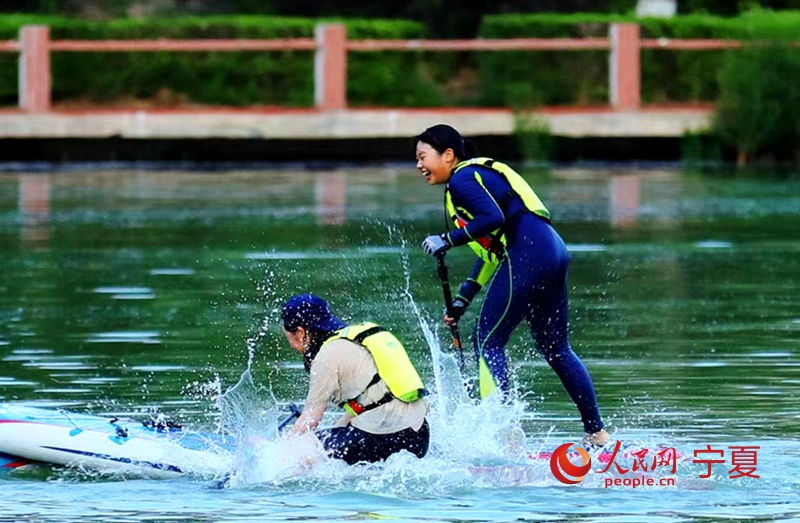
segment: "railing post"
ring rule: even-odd
[[[19,38],[20,45],[19,66],[19,107],[26,112],[46,112],[50,110],[51,102],[51,71],[50,67],[49,32],[49,26],[33,25],[35,26],[24,26],[20,29]]]
[[[641,73],[640,28],[638,24],[623,23],[625,24],[611,24],[610,31],[611,46],[609,72],[610,101],[612,106],[615,110],[636,110],[640,108],[641,102]]]
[[[317,48],[315,56],[315,104],[317,108],[327,110],[344,109],[347,103],[346,99],[347,51],[346,44],[347,40],[346,27],[341,24],[318,24],[315,29]]]

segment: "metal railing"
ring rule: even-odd
[[[346,108],[347,56],[350,52],[399,51],[563,51],[608,50],[610,104],[614,110],[637,110],[641,104],[641,49],[690,50],[716,50],[742,47],[739,40],[657,39],[641,39],[638,24],[611,24],[608,38],[555,38],[551,39],[531,38],[455,40],[347,40],[345,25],[338,24],[321,24],[316,27],[315,38],[304,38],[261,40],[251,39],[199,40],[51,40],[48,26],[35,25],[21,27],[18,41],[0,41],[0,52],[19,52],[19,107],[25,112],[40,113],[51,111],[51,75],[50,56],[52,52],[134,52],[285,51],[294,50],[315,52],[315,106],[321,110],[340,110]]]

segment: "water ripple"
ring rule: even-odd
[[[97,333],[87,338],[85,342],[94,343],[132,343],[155,344],[161,343],[158,332],[146,331],[132,331],[126,332],[119,331],[113,332]]]

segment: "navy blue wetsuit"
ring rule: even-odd
[[[555,372],[579,410],[587,433],[594,433],[603,428],[591,377],[582,362],[573,351],[568,341],[568,304],[566,283],[569,257],[565,244],[552,226],[544,219],[528,211],[502,175],[483,166],[469,165],[452,175],[448,185],[454,205],[469,212],[473,217],[465,227],[449,232],[449,241],[454,246],[464,245],[476,238],[484,237],[500,228],[507,240],[506,253],[491,277],[474,331],[474,342],[477,359],[483,358],[496,384],[505,396],[509,387],[505,347],[512,332],[524,318],[527,322],[538,349]],[[458,295],[470,303],[481,288],[478,275],[484,268],[484,262],[478,259],[466,283],[461,286]]]
[[[373,463],[386,460],[392,454],[405,450],[410,452],[419,458],[423,458],[428,452],[430,435],[428,424],[425,420],[418,431],[408,428],[391,434],[372,434],[349,425],[320,430],[316,433],[328,455],[334,458],[343,460],[350,465],[362,462]]]

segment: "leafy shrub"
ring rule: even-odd
[[[785,45],[773,44],[768,46],[756,45],[728,54],[725,65],[720,74],[721,91],[714,120],[714,129],[724,142],[737,148],[738,154],[738,165],[743,165],[755,154],[766,153],[779,158],[796,154],[800,147],[800,51]]]
[[[421,106],[470,105],[524,108],[541,105],[608,104],[608,53],[604,50],[555,52],[351,52],[348,56],[348,100],[352,106]],[[288,52],[163,53],[53,53],[53,100],[99,103],[137,98],[154,99],[161,91],[171,94],[166,101],[181,101],[215,105],[256,105],[311,106],[313,102],[313,52]],[[480,33],[481,38],[541,37],[607,37],[611,22],[638,22],[644,38],[707,38],[790,39],[800,36],[800,12],[755,10],[732,19],[700,14],[671,18],[634,20],[633,15],[585,14],[518,14],[485,16]],[[317,19],[258,16],[222,16],[96,21],[27,15],[0,15],[0,39],[15,39],[21,25],[36,23],[49,24],[54,38],[89,39],[182,38],[275,38],[312,37]],[[726,52],[642,50],[642,102],[714,102],[720,95],[718,72],[723,68]],[[406,21],[343,19],[351,39],[370,38],[415,39],[424,36],[423,25]],[[0,53],[0,104],[17,104],[17,56]]]
[[[260,105],[313,106],[313,52],[302,51],[283,52],[193,52],[89,53],[59,52],[52,55],[53,97],[54,101],[77,100],[100,103],[129,98],[152,98],[165,89],[174,94],[173,98],[204,104],[243,106]],[[188,17],[152,19],[121,19],[102,22],[54,17],[42,17],[13,15],[0,17],[0,38],[16,38],[20,26],[40,22],[51,26],[51,38],[88,40],[111,39],[284,38],[313,37],[315,25],[321,20],[283,17],[241,16]],[[350,100],[353,105],[427,105],[440,103],[437,89],[421,76],[421,57],[413,53],[352,53],[348,56]],[[413,22],[377,20],[343,20],[350,38],[412,39],[421,37],[423,27]],[[7,55],[0,58],[0,102],[15,105],[17,98],[16,55]]]
[[[552,135],[547,121],[540,116],[532,113],[519,113],[515,115],[515,136],[524,160],[531,162],[538,162],[547,161],[551,159],[554,144]]]
[[[640,24],[643,38],[695,38],[762,39],[774,40],[798,38],[800,34],[800,11],[780,11],[755,10],[747,12],[736,18],[726,18],[702,14],[680,16],[669,19],[636,19],[631,15],[612,15],[588,13],[570,15],[548,14],[511,14],[485,17],[480,36],[484,38],[545,37],[607,37],[611,22],[631,22]],[[488,105],[559,105],[580,103],[603,104],[608,103],[608,53],[604,51],[533,52],[501,52],[480,54],[482,101]],[[719,95],[718,73],[723,65],[725,53],[721,51],[673,51],[644,49],[642,53],[642,99],[644,103],[683,102],[713,102]]]

